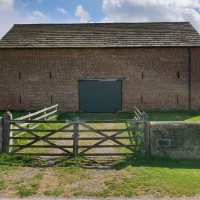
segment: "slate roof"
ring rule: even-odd
[[[107,47],[159,47],[192,46],[200,46],[200,35],[189,22],[160,22],[156,23],[98,23],[76,24],[15,24],[8,33],[4,36],[0,42],[0,48],[70,48],[94,48],[98,47],[102,48]]]

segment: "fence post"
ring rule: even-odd
[[[145,120],[145,122],[141,123],[141,135],[142,139],[141,137],[142,147],[142,153],[149,153],[149,137],[148,122],[148,115],[147,113],[143,111],[141,114],[141,116],[140,120]]]
[[[46,110],[42,113],[45,115],[47,114],[46,109],[46,106],[44,109]],[[48,118],[45,116],[44,120],[46,120]]]
[[[27,129],[29,129],[30,125],[30,123],[27,124]],[[31,120],[31,117],[29,117],[28,120]],[[28,114],[30,115],[32,113],[29,112]]]
[[[12,138],[12,132],[10,130],[11,126],[10,122],[6,122],[7,120],[11,120],[12,119],[12,115],[8,110],[3,116],[3,128],[2,143],[2,152],[5,153],[9,153],[10,137],[11,136]],[[11,143],[12,145],[12,140]]]
[[[2,153],[2,144],[3,140],[2,142],[3,137],[2,139],[3,135],[3,119],[4,118],[0,117],[0,153]]]
[[[74,128],[73,143],[73,157],[76,157],[78,154],[78,142],[79,132],[78,134],[79,130],[78,131],[79,127],[79,124],[77,123],[74,124]],[[79,120],[78,116],[77,118],[76,116],[74,119],[74,122],[78,122]]]

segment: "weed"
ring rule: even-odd
[[[49,196],[58,196],[64,193],[64,190],[62,189],[56,189],[54,190],[46,190],[44,193],[44,195]]]
[[[0,178],[0,190],[5,190],[6,188],[6,186],[2,178]]]
[[[40,173],[36,175],[35,178],[39,180],[42,180],[44,174]]]
[[[88,193],[92,196],[103,197],[105,198],[111,196],[111,192],[107,189],[105,189],[101,191],[92,192],[94,193]]]
[[[31,166],[38,161],[37,160],[36,158],[32,156],[20,155],[14,155],[4,154],[0,154],[0,164],[11,166],[16,165],[29,166]]]
[[[82,195],[82,192],[75,192],[74,191],[73,196],[78,196]]]
[[[31,196],[37,192],[31,188],[27,188],[24,186],[22,186],[18,188],[18,193],[20,197],[26,197]]]

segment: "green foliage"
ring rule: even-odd
[[[42,173],[40,173],[36,175],[35,178],[35,179],[42,180],[44,174]]]
[[[99,191],[90,192],[86,193],[87,196],[91,196],[102,197],[106,198],[107,197],[112,196],[111,193],[112,192],[107,189],[103,189],[105,190]]]
[[[0,180],[0,191],[3,190],[5,190],[7,187],[5,183],[1,177]]]
[[[200,194],[200,172],[199,174],[200,167],[199,160],[179,159],[173,159],[169,157],[159,157],[148,155],[130,156],[108,159],[110,158],[81,158],[83,157],[71,158],[65,157],[57,158],[54,167],[45,168],[38,166],[36,171],[35,164],[24,168],[19,161],[19,166],[15,165],[11,165],[7,171],[3,170],[0,170],[0,191],[8,190],[7,185],[11,188],[16,189],[21,198],[37,194],[39,187],[43,185],[44,194],[48,196],[85,196],[108,197],[126,197],[130,198],[135,196],[146,195],[155,195],[156,197],[171,196],[177,197],[185,195],[188,196],[192,196]],[[95,184],[96,185],[98,181],[99,187],[97,191],[93,189],[92,181],[93,179],[98,180]],[[24,170],[28,172],[27,176],[21,175],[19,176],[19,172]],[[44,173],[51,181],[44,184]],[[16,162],[16,158],[11,158],[15,156],[5,157],[10,163],[12,159]],[[101,166],[106,166],[108,170],[102,170]],[[15,173],[10,176],[10,171],[12,168]],[[32,177],[32,170],[35,173]],[[5,165],[2,162],[1,167]],[[76,186],[71,187],[74,183]],[[6,179],[8,175],[10,179]],[[22,158],[18,160],[23,160]]]
[[[27,188],[26,186],[22,186],[18,188],[18,193],[20,197],[24,197],[33,196],[31,195],[36,194],[37,191],[36,188]]]
[[[200,121],[200,111],[193,112],[185,111],[166,111],[158,112],[152,111],[150,112],[146,112],[148,113],[148,117],[149,121]]]
[[[78,196],[82,195],[82,192],[75,192],[74,191],[73,196]]]
[[[21,165],[25,166],[32,165],[35,163],[36,163],[37,159],[35,157],[23,155],[16,155],[4,154],[0,154],[0,166],[3,165],[13,166],[14,165]]]
[[[62,189],[56,188],[58,189],[52,190],[46,190],[44,193],[44,195],[49,196],[58,196],[64,193],[64,190]]]

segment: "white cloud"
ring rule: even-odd
[[[36,0],[39,2],[37,3],[42,3],[44,1],[42,0]]]
[[[14,4],[14,0],[0,0],[0,10],[8,10],[12,9]]]
[[[75,15],[75,17],[79,17],[80,19],[80,21],[78,22],[83,23],[88,23],[88,21],[90,18],[90,14],[84,10],[82,6],[80,5],[79,4],[76,8]]]
[[[28,6],[29,5],[29,1],[26,3],[21,2],[22,5],[24,6]]]
[[[196,11],[200,9],[200,0],[103,0],[102,11],[107,15],[101,22],[150,22],[165,21],[169,22],[176,21],[189,21],[200,33],[200,13]]]
[[[67,14],[68,13],[65,9],[61,8],[59,8],[55,9],[59,12],[64,13],[62,14]]]
[[[38,11],[34,11],[31,15],[28,15],[28,22],[29,20],[34,22],[35,22],[35,23],[41,20],[46,20],[49,18],[45,16],[42,12]]]

